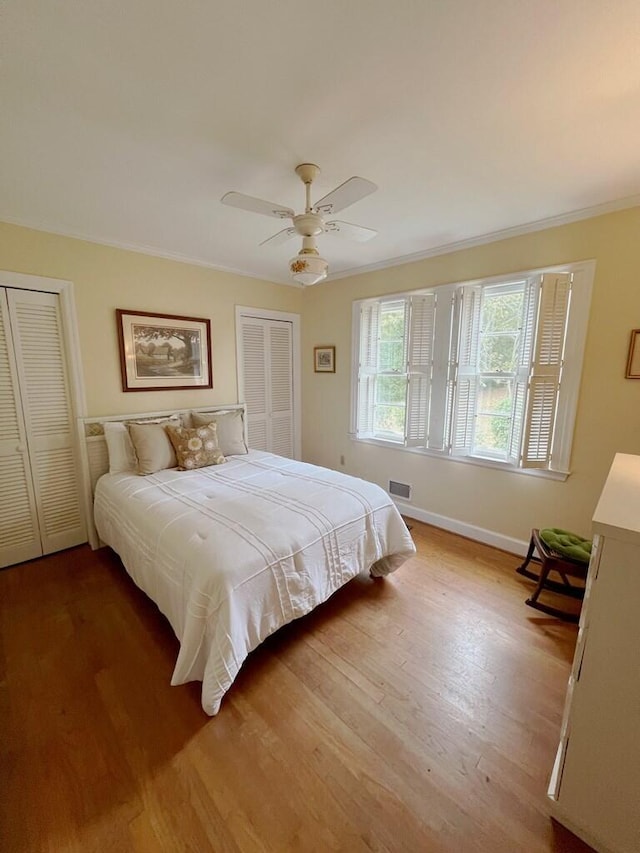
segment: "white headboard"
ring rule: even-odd
[[[245,441],[247,441],[247,429],[246,408],[244,404],[228,404],[187,409],[137,413],[96,417],[87,417],[78,419],[78,433],[80,440],[80,450],[81,472],[89,541],[92,548],[99,548],[100,542],[93,521],[93,496],[97,480],[110,469],[106,442],[104,435],[104,422],[121,422],[174,415],[188,416],[192,410],[206,414],[222,411],[241,410],[243,414]]]

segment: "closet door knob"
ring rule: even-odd
[[[16,448],[16,451],[20,453],[22,453],[26,452],[26,446],[23,444],[18,444]]]

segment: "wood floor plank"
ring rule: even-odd
[[[517,557],[416,522],[411,527],[419,554],[386,580],[359,576],[311,614],[283,628],[249,656],[216,717],[208,718],[200,708],[200,684],[169,687],[179,643],[155,606],[131,583],[114,552],[81,547],[0,571],[0,848],[4,853],[112,851],[222,853],[270,853],[342,851],[349,853],[585,853],[589,848],[550,819],[546,786],[554,758],[577,627],[545,616],[523,605],[533,585],[516,573]]]

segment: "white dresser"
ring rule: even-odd
[[[560,741],[549,788],[554,817],[602,853],[640,853],[640,456],[616,454],[593,518],[594,549],[590,564],[574,661],[569,681]]]

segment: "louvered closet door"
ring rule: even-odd
[[[73,427],[61,321],[57,296],[53,294],[9,289],[7,295],[28,444],[28,453],[32,476],[43,552],[48,553],[87,541],[81,509],[73,443]]]
[[[26,434],[18,390],[18,378],[12,343],[8,309],[5,291],[0,288],[0,541],[0,568],[40,556],[42,552],[35,498],[29,468]]]
[[[265,354],[266,331],[263,321],[243,317],[241,334],[242,348],[242,362],[241,369],[244,387],[244,401],[246,405],[247,417],[247,433],[249,448],[266,451],[268,442],[267,415],[267,368]]]
[[[270,451],[282,456],[293,457],[294,453],[292,384],[292,333],[291,324],[286,322],[272,321],[268,327],[269,367],[270,425]]]
[[[289,322],[249,317],[243,317],[241,328],[241,371],[244,400],[247,407],[247,425],[249,446],[254,449],[264,450],[290,457],[294,455],[292,355],[292,328]]]

